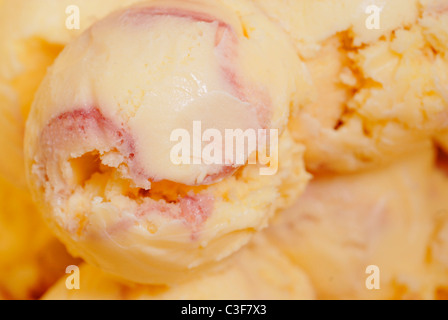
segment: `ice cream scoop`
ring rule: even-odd
[[[87,265],[82,265],[79,270],[80,279],[79,290],[68,290],[66,286],[67,277],[62,277],[60,281],[47,292],[43,299],[52,300],[79,300],[100,299],[117,300],[130,299],[134,300],[185,299],[203,299],[207,300],[224,299],[238,300],[247,299],[285,299],[304,300],[314,299],[315,294],[308,278],[299,268],[289,261],[287,257],[261,235],[257,235],[249,245],[223,263],[218,269],[208,271],[191,280],[170,287],[164,286],[135,285],[117,280],[94,267]]]
[[[428,250],[427,260],[431,268],[429,275],[432,279],[432,283],[434,283],[434,289],[436,298],[444,300],[448,299],[448,200],[446,195],[448,194],[448,157],[446,153],[439,151],[437,160],[436,167],[431,177],[431,191],[429,197],[432,205],[430,213],[434,223]]]
[[[302,189],[307,180],[301,159],[302,149],[292,142],[286,127],[290,106],[297,103],[296,89],[299,81],[300,62],[288,37],[258,9],[246,1],[150,1],[121,10],[96,23],[66,47],[56,60],[37,92],[27,124],[25,141],[26,163],[31,188],[49,223],[72,252],[106,271],[136,282],[162,284],[175,282],[231,254],[247,242],[253,233],[266,225],[269,216]],[[261,163],[247,165],[248,159],[261,150],[249,150],[242,155],[243,164],[227,159],[221,163],[206,163],[192,154],[190,163],[176,163],[172,158],[172,133],[180,129],[194,137],[193,126],[196,122],[223,135],[228,130],[275,130],[280,136],[278,143],[266,139],[262,149],[271,148],[269,167],[279,165],[276,175],[260,175]]]
[[[446,48],[448,12],[445,1],[420,1],[416,0],[372,1],[353,0],[333,1],[299,0],[295,1],[255,0],[256,4],[262,8],[271,18],[279,23],[294,41],[298,52],[305,64],[304,73],[309,85],[299,88],[302,99],[294,112],[290,126],[295,140],[306,145],[306,166],[313,172],[351,172],[387,163],[420,149],[426,148],[432,139],[442,131],[447,131],[448,101],[448,62]]]
[[[445,244],[442,239],[447,236],[442,232],[438,233],[438,241],[433,242],[433,232],[441,227],[434,226],[434,215],[441,210],[435,210],[436,199],[445,191],[433,183],[432,176],[435,169],[433,151],[428,151],[382,168],[355,174],[318,176],[311,182],[306,190],[293,207],[277,215],[275,220],[267,230],[274,242],[301,268],[309,275],[319,298],[330,299],[435,299],[438,295],[438,290],[446,284],[446,273],[436,273],[429,254],[431,245],[438,248],[435,260],[446,257],[446,252],[442,253]]]

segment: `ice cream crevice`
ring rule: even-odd
[[[436,167],[448,177],[448,155],[441,147],[437,148]]]
[[[85,154],[80,157],[71,159],[69,161],[72,170],[73,182],[74,184],[84,186],[87,181],[90,180],[93,174],[100,172],[100,168],[101,162],[98,152],[90,152]]]
[[[212,212],[214,199],[212,195],[206,193],[207,186],[190,186],[165,180],[151,183],[150,189],[136,187],[131,178],[127,178],[126,169],[121,168],[126,164],[121,164],[115,168],[104,163],[101,154],[97,151],[93,151],[69,160],[72,170],[72,181],[76,186],[72,193],[66,196],[68,202],[79,197],[87,200],[88,206],[109,203],[119,208],[130,208],[137,219],[142,219],[154,233],[158,228],[152,221],[155,215],[160,215],[179,220],[191,227],[196,232],[200,226]],[[74,219],[78,221],[79,227],[75,230],[80,237],[86,224],[86,217],[78,217]],[[130,224],[125,224],[130,228]]]
[[[130,200],[135,202],[138,207],[145,203],[154,201],[159,203],[158,208],[163,212],[168,210],[160,204],[169,204],[182,205],[183,201],[191,203],[192,200],[197,198],[197,195],[207,189],[207,185],[194,186],[190,186],[166,180],[151,182],[151,186],[149,189],[136,187],[132,179],[128,178],[127,169],[125,164],[114,167],[104,163],[102,157],[98,151],[91,151],[79,157],[68,160],[72,170],[72,184],[76,186],[75,190],[83,192],[92,200],[99,196],[106,202],[112,201],[114,196],[107,196],[116,192],[116,194],[121,194]],[[119,190],[116,190],[111,193],[110,192],[119,185]]]

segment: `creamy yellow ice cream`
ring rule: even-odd
[[[63,277],[43,298],[48,300],[70,299],[74,300],[83,299],[184,299],[308,299],[314,299],[315,294],[308,278],[302,271],[290,262],[286,256],[264,238],[263,234],[255,236],[251,243],[233,256],[223,262],[218,269],[208,271],[189,281],[171,287],[159,286],[138,285],[121,282],[105,274],[100,270],[88,265],[82,265],[79,271],[80,279],[80,290],[68,290],[66,286],[67,277]]]
[[[431,139],[442,131],[446,131],[448,124],[448,60],[446,48],[448,13],[446,1],[406,0],[383,1],[341,0],[314,1],[310,0],[254,0],[273,20],[279,23],[295,42],[298,55],[303,59],[305,67],[302,73],[309,85],[299,88],[301,99],[290,124],[295,140],[306,145],[306,166],[314,172],[347,172],[384,164],[398,157],[426,147]],[[375,7],[380,11],[377,16]]]
[[[439,287],[448,280],[447,275],[436,274],[433,270],[434,263],[427,257],[435,228],[434,223],[435,186],[432,177],[434,170],[434,159],[432,150],[428,151],[397,162],[389,166],[362,173],[335,176],[327,175],[315,177],[306,190],[293,207],[279,214],[268,230],[271,238],[291,259],[310,276],[319,298],[354,299],[431,299],[437,297]],[[369,290],[366,286],[366,282],[371,272],[367,267],[372,265],[379,267],[379,290]],[[439,260],[447,257],[440,244],[437,251]],[[447,237],[444,232],[440,237]]]
[[[26,163],[31,187],[49,223],[73,254],[106,271],[137,282],[161,284],[176,282],[205,266],[220,260],[234,252],[247,242],[252,234],[266,226],[268,219],[276,209],[287,204],[304,186],[308,178],[303,167],[302,148],[293,143],[286,126],[290,107],[298,102],[296,91],[301,63],[288,37],[260,11],[246,1],[150,1],[118,11],[96,23],[64,48],[49,71],[36,95],[28,121],[25,141]],[[212,128],[223,134],[227,129],[277,130],[280,136],[278,146],[273,142],[270,166],[279,166],[276,175],[259,175],[265,164],[243,165],[226,160],[221,164],[176,164],[170,159],[173,143],[170,138],[173,131],[181,127],[191,133],[193,121],[200,121],[203,129]],[[244,155],[246,162],[253,153]]]

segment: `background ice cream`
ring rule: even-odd
[[[314,291],[306,275],[289,261],[287,257],[261,235],[257,235],[249,245],[245,247],[239,252],[225,261],[217,270],[208,271],[189,281],[171,287],[163,286],[149,286],[124,283],[112,278],[92,266],[85,265],[80,268],[80,290],[67,290],[66,283],[66,277],[62,277],[60,281],[45,295],[43,299],[179,299],[311,299],[315,297]]]
[[[25,144],[27,168],[32,188],[50,224],[72,253],[109,272],[137,282],[152,283],[173,283],[206,265],[220,260],[237,250],[248,241],[251,235],[266,225],[269,217],[303,188],[308,177],[303,168],[301,147],[293,143],[286,128],[290,106],[297,102],[296,89],[299,80],[300,62],[288,38],[260,12],[246,1],[202,1],[194,2],[174,1],[144,2],[115,13],[95,24],[65,48],[49,71],[36,95],[28,121]],[[201,121],[203,128],[213,128],[223,132],[227,129],[278,129],[281,135],[278,148],[279,170],[275,176],[259,176],[260,165],[239,167],[232,163],[212,165],[176,165],[170,161],[170,133],[177,128],[190,129],[193,121]]]
[[[2,176],[0,180],[0,299],[37,299],[64,273],[66,266],[77,261],[69,256],[64,247],[51,233],[47,228],[32,201],[29,192],[25,186],[18,186]]]
[[[302,0],[293,1],[255,0],[256,4],[264,9],[271,18],[281,24],[294,40],[298,53],[305,63],[304,74],[309,84],[300,90],[302,99],[293,115],[290,127],[296,140],[307,145],[306,164],[308,169],[314,172],[342,172],[353,171],[386,163],[403,155],[425,147],[430,140],[441,131],[447,131],[448,99],[448,61],[446,48],[448,12],[445,1],[398,0],[394,1],[328,0],[324,1]],[[381,11],[379,15],[379,30],[365,26],[373,12],[365,10],[375,4]]]
[[[440,273],[432,271],[436,263],[428,258],[428,251],[431,246],[433,231],[441,228],[435,226],[434,217],[444,206],[437,202],[437,198],[444,194],[446,199],[446,189],[442,189],[442,180],[446,186],[447,177],[439,177],[440,181],[435,184],[431,175],[437,174],[433,151],[428,151],[379,169],[362,173],[335,176],[331,175],[316,176],[305,192],[293,207],[278,215],[268,232],[276,244],[299,266],[310,276],[319,298],[356,299],[434,299],[440,293],[448,278]],[[370,265],[377,265],[380,271],[380,290],[368,290],[365,285],[368,275],[365,269]],[[439,243],[438,258],[445,256]]]

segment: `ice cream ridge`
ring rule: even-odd
[[[286,127],[291,106],[297,103],[296,89],[300,81],[301,63],[288,36],[249,1],[148,1],[120,10],[97,22],[66,46],[48,72],[36,94],[26,126],[25,153],[28,178],[34,196],[52,229],[74,255],[107,272],[134,282],[150,284],[169,284],[178,282],[230,255],[246,244],[254,233],[266,226],[268,218],[278,209],[287,204],[302,190],[308,178],[303,165],[301,147],[293,143]],[[173,147],[179,142],[171,136],[179,128],[194,136],[193,123],[200,123],[202,130],[211,129],[224,135],[227,130],[278,132],[278,143],[267,139],[273,135],[267,134],[260,148],[245,151],[240,162],[235,161],[236,157],[228,157],[224,146],[213,140],[223,150],[223,162],[207,162],[192,151],[189,162],[173,161]],[[249,158],[260,158],[261,151],[270,147],[269,162],[247,164]],[[260,168],[275,167],[273,174],[260,174]]]

